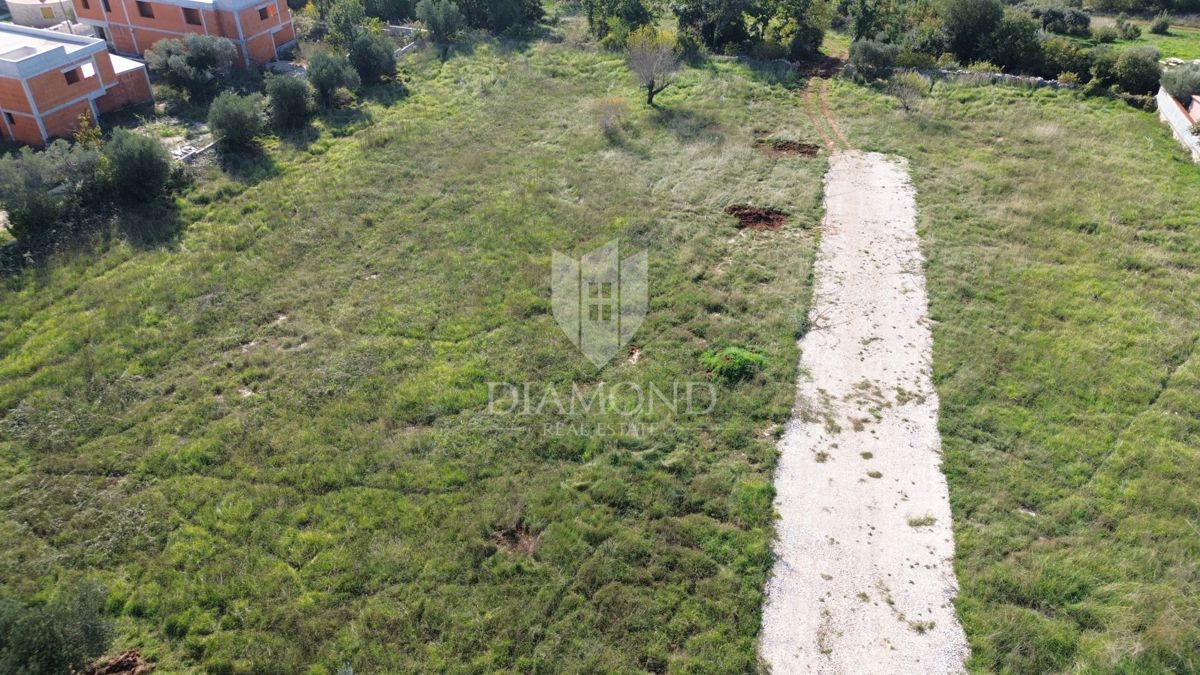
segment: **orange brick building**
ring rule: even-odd
[[[0,24],[0,133],[6,139],[34,145],[45,145],[51,137],[67,137],[76,129],[80,115],[88,112],[94,121],[102,114],[133,103],[151,99],[150,82],[144,65],[132,60],[109,54],[102,40],[10,24]]]
[[[285,0],[71,0],[78,20],[93,27],[115,52],[140,55],[161,39],[179,39],[187,33],[202,33],[229,38],[237,48],[239,65],[272,61],[294,42],[295,37],[290,13]]]

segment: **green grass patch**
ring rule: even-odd
[[[972,668],[979,671],[1192,672],[1200,668],[1200,582],[1195,561],[1200,560],[1200,478],[1194,470],[1200,460],[1200,357],[1194,353],[1197,335],[1200,174],[1155,115],[1075,93],[1007,87],[938,86],[919,113],[904,114],[895,100],[840,82],[832,100],[843,128],[858,145],[910,157],[926,259],[934,337],[934,377],[942,405],[940,423],[956,533],[959,610],[972,644]]]
[[[178,202],[183,233],[164,245],[144,245],[118,237],[62,254],[0,286],[0,594],[24,599],[43,595],[64,580],[86,576],[110,589],[106,609],[118,618],[114,647],[137,646],[165,672],[355,672],[752,670],[770,548],[774,429],[790,412],[825,163],[821,158],[767,157],[754,147],[755,128],[810,141],[816,138],[786,84],[732,62],[685,71],[654,109],[645,108],[620,56],[550,44],[478,44],[444,62],[422,54],[404,62],[409,97],[374,89],[362,106],[333,114],[300,138],[269,141],[261,155],[226,160]],[[576,256],[617,237],[625,251],[649,251],[650,311],[633,341],[638,359],[623,353],[598,372],[558,329],[550,309],[550,261],[555,249]],[[566,420],[587,434],[560,432],[557,412],[498,418],[487,415],[489,381],[589,390],[622,382],[665,390],[687,380],[712,384],[718,396],[710,414],[685,420],[660,408],[629,419],[600,406]],[[714,344],[740,344],[765,358],[757,376],[732,388],[713,378],[699,359]],[[738,231],[722,209],[739,201],[787,206],[791,221],[778,231]],[[625,97],[630,113],[607,135],[595,119],[596,100]]]

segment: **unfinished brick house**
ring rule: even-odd
[[[152,97],[146,67],[139,62],[109,54],[103,41],[95,38],[9,24],[0,24],[0,133],[6,139],[38,146],[46,144],[52,137],[67,137],[76,129],[81,115],[88,112],[95,121],[102,114]]]
[[[98,36],[106,41],[114,51],[139,56],[161,39],[177,39],[188,33],[201,33],[228,38],[237,46],[239,65],[272,61],[295,41],[291,16],[285,0],[71,0],[78,20],[94,28]]]

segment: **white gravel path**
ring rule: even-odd
[[[874,153],[844,152],[833,155],[826,179],[825,214],[816,266],[810,330],[803,340],[796,414],[786,427],[776,477],[778,523],[777,560],[768,584],[759,654],[774,673],[961,673],[969,649],[951,603],[957,589],[953,566],[954,547],[946,482],[940,470],[940,442],[937,427],[938,400],[931,381],[931,339],[922,259],[916,234],[914,194],[904,161]]]

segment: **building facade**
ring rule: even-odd
[[[239,65],[272,61],[293,44],[295,36],[290,13],[285,0],[71,0],[78,20],[93,27],[97,36],[105,40],[115,52],[140,55],[161,39],[178,39],[189,33],[200,33],[228,38],[236,45]]]
[[[73,21],[75,17],[70,0],[6,0],[12,22],[21,25],[34,27],[45,28],[67,21]]]
[[[108,53],[104,41],[94,38],[8,24],[0,24],[0,133],[5,139],[40,146],[54,137],[67,137],[76,130],[81,115],[88,114],[96,121],[100,115],[134,103],[150,100],[152,96],[149,79],[144,64]]]

